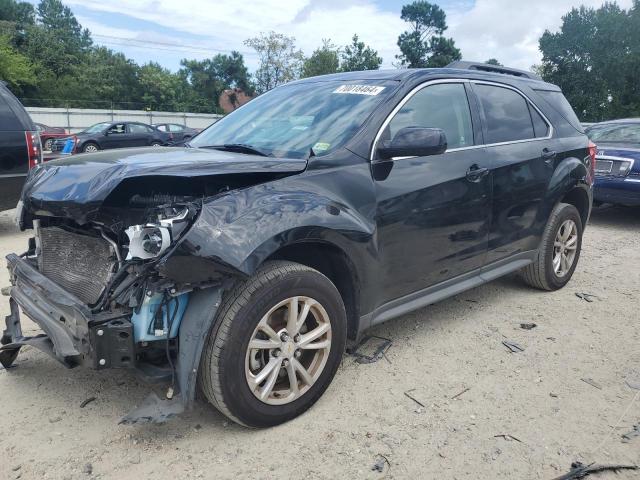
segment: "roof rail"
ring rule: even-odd
[[[541,77],[535,73],[517,69],[478,62],[464,61],[455,61],[446,66],[448,68],[470,70],[475,70],[490,73],[497,73],[511,75],[519,77],[526,78],[533,80],[544,81]]]

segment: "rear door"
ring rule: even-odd
[[[409,94],[392,115],[381,132],[378,142],[387,141],[401,128],[412,126],[442,128],[447,138],[449,150],[439,155],[381,160],[374,156],[372,166],[377,193],[377,218],[378,238],[384,269],[383,287],[380,302],[392,300],[482,267],[486,257],[491,198],[491,178],[489,174],[489,164],[482,146],[480,123],[475,103],[470,103],[466,81],[452,81],[429,83]]]
[[[104,138],[102,141],[102,148],[107,149],[120,148],[133,146],[132,143],[131,135],[128,130],[126,123],[117,123],[109,127]]]
[[[150,127],[146,125],[137,123],[129,123],[128,126],[131,138],[130,145],[128,146],[147,146],[151,144],[153,137],[154,130]]]
[[[513,87],[489,82],[473,81],[472,85],[479,102],[483,119],[484,135],[488,155],[492,162],[493,190],[493,200],[487,264],[516,254],[537,249],[541,224],[547,220],[541,209],[543,200],[554,169],[556,157],[556,142],[552,138],[553,131],[550,123],[536,106],[520,91]]]

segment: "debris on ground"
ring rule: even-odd
[[[453,400],[456,399],[461,396],[465,393],[469,391],[470,389],[470,387],[468,387],[466,388],[457,394],[450,398]]]
[[[392,340],[386,338],[370,335],[372,336],[365,336],[363,339],[353,351],[351,355],[355,357],[357,363],[366,364],[374,363],[385,357],[385,354],[392,344]],[[366,346],[374,345],[377,343],[372,354],[368,355],[361,352]]]
[[[533,323],[520,323],[520,328],[527,330],[532,330],[532,329],[537,327],[537,324]]]
[[[573,462],[571,465],[571,470],[567,473],[559,477],[554,478],[553,480],[568,480],[581,479],[592,474],[607,471],[612,471],[616,473],[619,470],[638,470],[639,467],[634,465],[601,465],[593,464],[585,465],[580,462]]]
[[[595,295],[583,292],[576,292],[575,295],[579,298],[591,303],[592,303],[594,298],[600,300],[600,297],[599,297]]]
[[[91,463],[88,463],[84,465],[83,469],[83,473],[88,474],[86,475],[91,475],[93,471],[93,467]]]
[[[582,381],[598,389],[602,390],[602,386],[590,378],[581,378],[581,382]]]
[[[549,393],[550,397],[554,398],[558,398],[558,394],[551,392]]]
[[[513,342],[508,340],[504,340],[503,342],[502,340],[502,344],[509,349],[511,353],[518,353],[524,351],[524,347],[523,347],[515,342]]]
[[[640,379],[636,380],[626,380],[626,383],[629,388],[636,390],[640,390]]]
[[[633,439],[631,438],[640,437],[640,423],[638,424],[633,426],[633,430],[629,432],[622,435],[622,441],[623,443],[627,443],[631,441]]]
[[[494,435],[494,438],[502,438],[507,441],[516,441],[520,443],[525,443],[521,441],[521,440],[514,436],[509,434],[497,434],[499,435]]]
[[[414,391],[416,389],[414,389],[404,392],[404,395],[415,402],[416,403],[423,408],[426,408],[425,405],[418,400],[410,394],[410,393]]]
[[[385,464],[389,466],[390,469],[391,465],[389,461],[384,455],[378,454],[378,458],[375,463],[372,467],[371,470],[383,473]]]
[[[96,400],[98,398],[94,397],[90,397],[81,402],[80,407],[80,408],[84,408],[85,407],[90,403]]]

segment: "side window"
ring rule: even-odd
[[[165,125],[157,125],[156,128],[161,131],[164,132],[168,131],[167,130],[167,126]]]
[[[170,132],[182,132],[184,129],[181,125],[173,124],[172,123],[169,127]]]
[[[547,136],[549,132],[549,126],[537,110],[529,103],[529,107],[534,129],[535,137],[538,138],[542,138]]]
[[[109,134],[122,134],[126,132],[126,129],[125,124],[115,124],[108,129]]]
[[[476,84],[474,86],[485,114],[487,131],[486,143],[489,144],[529,139],[535,138],[535,134],[527,100],[521,95],[511,89],[490,85]]]
[[[137,133],[135,134],[146,133],[150,133],[151,131],[147,126],[139,124],[129,124],[129,128],[131,133]]]
[[[464,85],[459,83],[429,85],[412,96],[395,115],[383,133],[382,139],[389,140],[402,128],[415,126],[422,127],[441,128],[445,133],[449,149],[472,146],[474,143],[472,123],[470,109]]]

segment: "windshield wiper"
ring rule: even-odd
[[[248,144],[234,143],[228,143],[230,144],[215,145],[211,145],[200,147],[203,148],[208,148],[226,151],[230,151],[234,152],[254,154],[256,155],[268,157],[273,156],[273,153],[268,153],[258,148]]]

